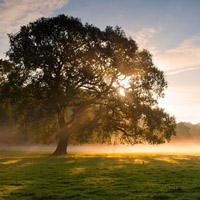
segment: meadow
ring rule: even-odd
[[[161,200],[169,199],[186,200],[200,200],[200,154],[152,154],[148,153],[144,154],[140,153],[130,154],[71,154],[61,157],[49,157],[49,154],[38,152],[12,151],[0,150],[0,200],[66,200],[70,199],[77,200]]]

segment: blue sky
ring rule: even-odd
[[[1,14],[0,19],[0,57],[4,58],[9,45],[6,33],[14,33],[18,31],[21,26],[42,16],[47,17],[55,16],[59,14],[71,15],[75,17],[81,18],[83,23],[87,22],[103,29],[108,25],[115,26],[117,25],[122,27],[128,36],[131,36],[138,44],[141,49],[146,48],[153,54],[153,58],[156,65],[165,72],[169,85],[166,91],[166,97],[160,101],[160,105],[166,109],[171,115],[175,115],[178,121],[188,121],[194,123],[200,123],[200,44],[200,0],[47,0],[43,1],[39,0],[0,0],[0,10]]]

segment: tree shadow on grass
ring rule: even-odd
[[[197,199],[200,197],[199,192],[200,169],[198,168],[200,163],[199,157],[195,156],[185,156],[184,159],[178,158],[174,155],[163,155],[127,156],[109,157],[97,155],[95,156],[74,156],[55,158],[25,158],[19,162],[9,165],[9,170],[1,169],[6,173],[4,177],[6,180],[4,185],[21,184],[16,190],[5,193],[0,197],[6,199],[34,200],[45,199],[53,199],[57,200],[66,199],[71,199],[78,200],[85,199],[98,200],[103,199],[108,200],[113,199],[120,200],[139,199],[143,200],[148,199],[184,199]],[[177,162],[167,162],[172,160]],[[27,166],[26,163],[32,163]]]

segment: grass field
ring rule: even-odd
[[[14,151],[0,151],[0,200],[65,200],[71,199],[78,200],[151,200],[163,200],[167,199],[192,200],[200,200],[200,154],[192,154],[188,155],[178,154],[173,154],[169,155],[165,154],[71,154],[65,157],[54,158],[50,157],[46,154],[18,152]]]

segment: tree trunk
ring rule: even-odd
[[[95,117],[94,119],[91,119],[89,115],[86,114],[86,112],[88,107],[84,107],[81,109],[79,109],[78,114],[74,120],[69,124],[71,125],[65,123],[65,121],[64,117],[60,117],[58,120],[60,128],[60,138],[56,149],[52,156],[56,156],[65,155],[67,154],[67,148],[69,137],[71,133],[75,133],[78,131],[82,130],[86,127],[92,126],[90,125],[96,126],[98,121],[99,117]]]
[[[66,125],[64,117],[60,117],[58,121],[59,122],[60,130],[60,137],[58,143],[58,144],[55,151],[52,155],[53,156],[57,156],[66,155],[67,153],[67,149],[69,137],[69,129],[68,131],[66,127],[65,127]]]
[[[67,153],[68,140],[69,138],[67,133],[66,132],[62,132],[62,133],[58,142],[58,143],[57,147],[55,151],[52,155],[53,156],[57,156],[66,155]]]

